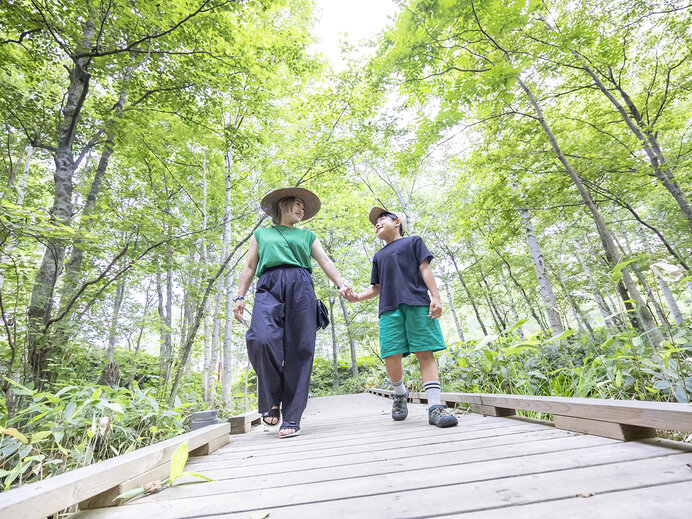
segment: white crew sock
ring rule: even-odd
[[[395,395],[405,395],[407,390],[406,385],[405,387],[403,376],[400,381],[396,382],[392,382],[393,387]]]
[[[439,381],[427,381],[429,382],[424,382],[423,387],[425,391],[428,402],[428,407],[441,404],[440,398],[440,394],[441,390]]]

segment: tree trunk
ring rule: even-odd
[[[579,245],[576,240],[572,242],[574,246],[575,255],[587,277],[590,289],[598,307],[605,324],[608,329],[613,329],[615,326],[611,316],[615,312],[609,308],[598,287],[592,271],[587,262],[577,253]]]
[[[684,326],[685,322],[681,312],[677,303],[668,284],[661,276],[657,276],[660,289],[664,296],[666,300],[668,306],[674,319],[676,325],[680,327]]]
[[[10,200],[10,194],[14,189],[17,173],[24,157],[25,152],[29,149],[32,149],[30,144],[23,144],[16,162],[11,165],[10,173],[6,189],[5,189],[0,197],[0,202],[7,199]],[[8,155],[11,163],[12,157],[11,148],[10,150],[11,142],[10,138],[8,135]]]
[[[113,360],[116,338],[117,326],[119,313],[124,296],[125,282],[125,275],[119,277],[116,287],[116,290],[113,308],[113,312],[109,332],[108,348],[106,357],[109,362]]]
[[[333,310],[335,301],[333,296],[331,294],[329,297],[329,308],[330,322],[332,342],[332,355],[333,361],[334,381],[334,385],[338,386],[340,382],[339,380],[338,367],[338,348],[336,336],[334,317],[334,312]]]
[[[523,222],[528,248],[537,277],[541,295],[547,312],[549,321],[553,336],[563,333],[564,329],[557,306],[557,302],[547,272],[541,248],[538,242],[528,209],[520,207],[519,211]]]
[[[232,328],[233,324],[234,286],[233,271],[228,269],[226,275],[225,287],[226,291],[226,316],[222,360],[221,385],[223,406],[228,410],[232,410],[232,351],[233,341]],[[231,192],[232,188],[231,167],[232,156],[230,152],[226,152],[225,203],[226,209],[224,213],[223,248],[224,252],[230,250],[231,230],[231,220],[232,216],[231,209]]]
[[[466,293],[470,303],[473,309],[477,320],[483,332],[487,337],[488,331],[483,321],[480,316],[479,311],[474,298],[467,286],[464,278],[457,265],[456,260],[453,255],[449,254],[447,255],[451,260],[453,264],[459,280]]]
[[[55,286],[62,271],[67,241],[64,237],[49,236],[46,240],[46,249],[39,269],[36,274],[27,315],[27,358],[31,375],[37,389],[41,389],[51,374],[46,370],[53,355],[52,346],[46,335],[46,329],[52,313]],[[54,176],[54,201],[49,215],[56,224],[70,226],[73,210],[72,200],[73,186],[73,177],[76,165],[73,153],[73,147],[79,116],[88,92],[90,76],[88,69],[92,58],[82,57],[74,60],[74,67],[69,70],[69,84],[64,100],[62,116],[58,130],[57,147],[54,154],[55,169]],[[77,55],[91,47],[96,25],[89,19],[83,24],[83,40],[76,51]]]
[[[556,155],[564,167],[578,191],[582,199],[591,213],[603,245],[609,266],[613,268],[622,260],[608,228],[603,218],[590,195],[587,191],[582,181],[562,151],[555,136],[544,117],[542,110],[531,91],[521,78],[517,77],[517,82],[525,93],[536,114],[537,118],[547,137]],[[660,344],[664,339],[662,333],[657,327],[653,317],[646,306],[627,269],[621,269],[622,281],[618,283],[618,289],[624,305],[629,309],[634,309],[629,301],[631,297],[640,308],[643,324],[632,313],[628,312],[633,327],[642,333],[648,334],[653,343]]]
[[[353,375],[356,376],[358,375],[358,368],[356,350],[355,342],[353,336],[351,328],[351,323],[348,314],[347,307],[343,298],[339,297],[339,301],[341,306],[344,317],[349,343],[350,350],[351,366]]]
[[[163,386],[165,387],[167,378],[167,367],[169,366],[172,353],[172,346],[170,310],[170,298],[168,304],[165,303],[160,265],[157,265],[157,274],[156,281],[157,285],[158,307],[160,334],[159,361],[159,372]]]
[[[520,319],[520,318],[515,305],[514,297],[512,293],[503,270],[500,268],[500,279],[507,295],[507,299],[509,308],[511,313],[512,321],[516,324]],[[523,339],[524,334],[522,329],[523,328],[519,327],[518,332]]]
[[[451,291],[449,286],[446,280],[444,280],[444,287],[447,294],[449,308],[459,337],[460,342],[464,343],[466,342],[460,322],[455,308],[453,302]]]
[[[590,333],[594,332],[588,320],[579,306],[572,296],[568,287],[561,268],[558,266],[557,271],[553,266],[551,269],[556,277],[558,278],[565,294],[565,298],[569,304],[573,317],[577,323],[578,327],[582,330],[586,330]]]
[[[16,205],[22,207],[25,196],[30,164],[34,149],[30,144],[26,148],[26,156],[24,160],[24,165],[22,179],[19,185],[16,189],[17,192]],[[0,255],[0,266],[5,265],[17,243],[14,238],[4,245],[4,251]],[[0,292],[4,286],[4,269],[0,269]],[[3,195],[3,198],[9,194],[9,187],[7,192]]]
[[[209,361],[209,368],[207,372],[207,386],[208,392],[206,396],[206,401],[212,404],[215,399],[216,388],[215,377],[217,370],[217,363],[220,339],[221,319],[221,309],[224,296],[224,283],[220,282],[217,286],[215,295],[213,319],[212,336]]]
[[[542,318],[542,314],[537,314],[534,308],[534,304],[531,300],[522,286],[513,274],[511,267],[508,261],[502,256],[496,247],[495,250],[507,269],[509,276],[512,280],[519,291],[522,295],[532,316],[539,326],[542,332],[547,336],[547,327]]]

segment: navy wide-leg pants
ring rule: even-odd
[[[299,423],[303,412],[306,408],[316,340],[316,300],[313,281],[309,271],[300,267],[282,266],[268,269],[262,273],[257,285],[250,328],[245,335],[249,359],[257,375],[258,393],[258,411],[262,413],[281,403],[283,421]]]

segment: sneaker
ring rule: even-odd
[[[434,425],[441,428],[455,426],[458,424],[457,418],[451,414],[445,405],[433,405],[428,409],[429,417],[429,424]]]
[[[400,421],[405,420],[408,414],[407,403],[407,399],[409,395],[408,388],[404,395],[393,395],[392,418],[396,421]]]

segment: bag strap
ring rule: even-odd
[[[299,261],[297,256],[290,243],[286,238],[284,234],[277,228],[279,227],[271,227],[274,229],[281,235],[291,251],[295,259],[300,266],[300,261]]]

